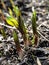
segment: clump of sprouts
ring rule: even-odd
[[[8,14],[4,14],[7,16],[5,18],[3,14],[4,19],[3,17],[3,19],[6,23],[7,24],[11,26],[17,28],[15,29],[19,30],[22,35],[24,42],[24,47],[26,48],[30,46],[28,45],[32,45],[31,41],[28,34],[27,30],[25,26],[24,21],[22,17],[21,12],[17,6],[15,6],[12,0],[10,0],[11,3],[13,8],[13,12],[9,7],[8,9],[8,11],[9,9]],[[36,47],[38,40],[38,36],[36,22],[36,11],[33,11],[32,17],[31,22],[32,20],[32,24],[33,36],[34,44]],[[16,49],[20,58],[22,58],[24,53],[24,52],[21,47],[19,40],[18,35],[16,30],[13,30],[13,37],[16,47]],[[4,38],[6,38],[6,34],[3,28],[2,27],[1,32]],[[1,2],[3,3],[1,4],[5,6],[2,8],[6,9],[5,5],[4,4],[2,0]],[[16,16],[15,18],[13,14],[17,15]]]

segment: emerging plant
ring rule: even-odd
[[[7,25],[8,24],[12,26],[16,26],[14,27],[18,28],[18,24],[19,25],[16,19],[13,17],[9,15],[7,15],[6,18]]]
[[[17,33],[14,29],[13,34],[14,41],[16,45],[16,49],[18,53],[20,59],[22,59],[23,55],[23,51],[20,45]]]
[[[8,7],[10,16],[14,17],[13,16],[13,13],[11,9],[9,8]]]
[[[13,33],[13,37],[16,47],[17,53],[18,51],[19,58],[22,58],[23,56],[23,51],[20,45],[17,33],[14,29]],[[2,20],[6,21],[7,24],[13,26],[14,28],[14,25],[17,29],[18,28],[18,24],[17,20],[13,17],[9,15],[6,15],[6,18]],[[0,28],[0,32],[1,32],[4,38],[6,38],[6,34],[4,29],[2,28]]]
[[[36,11],[34,9],[32,16],[32,27],[34,36],[33,34],[34,41],[34,44],[37,45],[38,40],[38,36],[36,23]]]
[[[21,13],[18,7],[14,5],[13,1],[11,0],[10,1],[13,7],[13,10],[15,14],[17,17],[19,26],[18,29],[21,33],[24,40],[24,42],[25,46],[30,45],[31,45],[31,43],[29,37],[27,33],[26,28],[24,24],[24,22],[22,18]]]
[[[1,25],[0,27],[0,31],[4,39],[6,39],[6,34],[4,29]]]
[[[19,41],[18,36],[16,31],[13,31],[13,36],[15,44],[16,44],[17,52],[20,52],[21,49]]]
[[[3,19],[8,25],[15,27],[16,29],[18,29],[22,35],[24,41],[24,44],[26,49],[29,45],[32,45],[27,30],[24,24],[24,22],[22,18],[21,12],[18,7],[14,5],[13,1],[12,0],[10,0],[11,3],[13,8],[13,11],[10,8],[8,8],[9,9],[8,14],[6,14],[6,17],[4,17],[4,15],[3,16],[4,18]],[[37,45],[37,42],[38,42],[38,33],[37,33],[37,27],[36,27],[36,11],[33,11],[31,22],[32,21],[33,39],[35,46]],[[17,50],[18,54],[21,59],[23,57],[23,51],[21,47],[19,42],[19,39],[16,30],[13,30],[13,38],[16,46],[16,50]],[[1,30],[3,36],[4,36],[5,39],[6,35],[4,29]],[[14,13],[16,15],[16,17],[13,16]],[[4,9],[5,9],[5,6]],[[13,12],[15,12],[13,13]],[[2,2],[3,3],[3,2]],[[17,18],[17,19],[16,19]]]
[[[2,36],[3,34],[4,39],[6,39],[6,34],[4,28],[2,28],[1,30]]]

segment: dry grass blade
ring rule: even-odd
[[[4,9],[6,10],[6,6],[5,5],[4,0],[1,0],[1,3]]]
[[[43,25],[46,26],[47,21],[46,23],[46,21],[42,23],[37,27],[37,31],[39,35],[41,35],[41,37],[45,39],[45,40],[49,42],[49,41],[46,37],[42,35],[42,32],[41,34],[39,28]]]
[[[1,9],[0,10],[0,19],[1,21],[5,20],[4,14],[3,13]]]
[[[14,7],[14,3],[13,0],[10,0],[10,2],[12,5],[12,7]]]
[[[40,65],[41,65],[41,63],[38,57],[37,58],[37,64]]]

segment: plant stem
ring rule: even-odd
[[[21,17],[20,15],[18,18],[19,26],[19,30],[21,33],[24,40],[25,47],[26,46],[27,46],[31,44],[30,41],[30,40],[25,27],[24,22]]]

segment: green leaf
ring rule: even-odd
[[[18,41],[18,37],[17,32],[13,31],[13,35],[14,41],[18,42],[16,41]]]
[[[23,34],[21,35],[25,35],[23,36],[26,37],[27,31],[25,26],[24,23],[23,19],[22,19],[20,15],[18,18],[19,27],[19,31]]]
[[[21,13],[19,9],[17,6],[15,6],[13,7],[13,10],[14,11],[18,19],[19,27],[22,30],[20,31],[21,33],[26,34],[26,29],[24,24],[24,22],[21,16]],[[21,32],[22,31],[22,32]]]
[[[32,25],[33,33],[37,33],[37,29],[35,28],[37,28],[36,23],[36,11],[34,11],[32,15]]]
[[[6,34],[4,29],[2,27],[1,32],[4,38],[6,38]]]
[[[21,14],[20,10],[19,10],[18,6],[15,6],[13,0],[10,0],[11,5],[12,3],[13,11],[15,12],[16,16],[20,16]]]
[[[33,34],[33,39],[31,40],[32,44],[33,46],[35,41],[35,36]]]
[[[16,16],[20,16],[21,14],[21,13],[19,9],[16,5],[15,7],[14,5],[13,10],[15,12]]]
[[[12,10],[9,8],[8,7],[10,16],[13,16],[13,14]]]
[[[16,31],[13,31],[13,38],[16,45],[16,48],[18,52],[19,53],[21,49],[19,41],[18,36]]]
[[[33,11],[32,18],[32,27],[34,36],[33,37],[32,44],[33,42],[36,47],[38,40],[38,38],[37,28],[36,21],[36,11]]]
[[[18,19],[19,26],[19,30],[24,36],[25,38],[26,36],[26,32],[27,34],[26,28],[24,24],[24,22],[21,16],[21,13],[18,7],[16,5],[15,7],[14,5],[13,10],[15,13]]]
[[[19,25],[17,20],[13,17],[9,16],[7,16],[6,19],[7,24],[12,25],[10,26],[15,26],[17,29]]]

